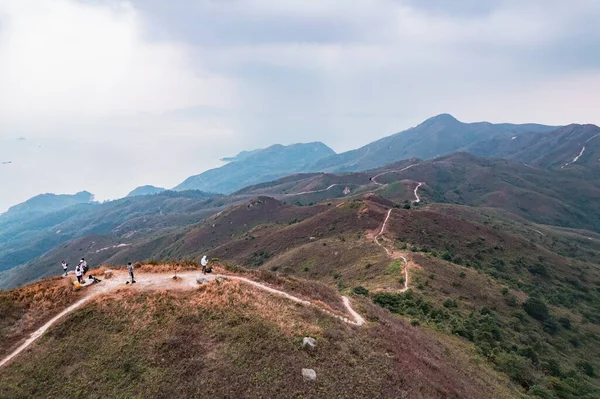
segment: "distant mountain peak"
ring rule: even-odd
[[[438,122],[446,124],[451,123],[462,123],[450,114],[446,113],[443,113],[436,116],[430,118],[424,121],[423,124],[429,123]]]
[[[144,185],[146,186],[142,186],[138,187],[129,193],[126,197],[140,196],[145,195],[149,195],[161,193],[161,192],[166,191],[166,189],[161,187],[158,187],[150,185]]]
[[[256,184],[277,179],[301,171],[308,165],[318,160],[336,154],[333,150],[321,142],[312,142],[287,145],[276,144],[263,149],[243,152],[232,158],[226,158],[229,163],[219,168],[209,170],[197,175],[191,176],[173,189],[179,191],[192,189],[205,191],[230,193],[236,191],[245,186]]]

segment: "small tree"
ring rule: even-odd
[[[369,294],[369,290],[362,286],[358,286],[353,288],[353,292],[358,295],[368,296]]]
[[[532,317],[540,321],[544,321],[550,317],[549,311],[547,306],[543,300],[539,298],[535,297],[530,297],[523,305],[523,309]]]

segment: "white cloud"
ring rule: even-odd
[[[455,0],[321,0],[178,0],[0,0],[0,159],[15,162],[0,170],[0,184],[10,193],[0,196],[0,209],[43,191],[71,192],[85,188],[104,198],[122,195],[139,184],[174,186],[186,177],[218,164],[218,157],[272,144],[320,140],[338,150],[350,149],[411,126],[437,113],[449,112],[466,121],[563,123],[578,122],[600,123],[594,106],[600,102],[600,23],[600,3],[587,0],[503,0],[489,1]],[[13,139],[21,135],[44,146],[16,147]]]
[[[231,106],[233,86],[221,76],[204,72],[200,64],[192,64],[186,44],[145,41],[143,22],[134,8],[129,3],[81,3],[71,0],[3,0],[0,4],[0,117],[13,119],[49,116],[53,118],[121,115],[142,112],[162,112],[167,110],[202,105]]]

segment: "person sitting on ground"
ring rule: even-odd
[[[62,263],[62,267],[64,272],[64,276],[67,276],[68,272],[67,274],[68,265],[63,259]]]
[[[83,277],[82,269],[80,265],[77,265],[75,269],[75,273],[79,284],[80,283],[81,285],[82,281],[82,275]]]
[[[128,262],[128,271],[131,278],[131,281],[132,284],[136,282],[134,278],[134,267],[131,262]],[[128,281],[125,283],[127,284],[131,283],[130,282]]]
[[[202,270],[203,274],[210,273],[211,269],[209,268],[207,268],[208,263],[209,263],[207,258],[205,254],[201,260]]]
[[[92,283],[97,283],[102,281],[98,279],[92,275],[89,275],[88,277],[88,281],[90,281]]]

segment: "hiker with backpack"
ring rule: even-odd
[[[204,275],[205,274],[209,273],[213,270],[209,267],[207,267],[207,266],[209,262],[205,254],[201,260],[202,271]]]
[[[68,275],[67,271],[68,267],[68,265],[63,259],[61,266],[62,264],[63,272],[64,272],[64,276],[67,276]]]
[[[132,284],[136,282],[134,278],[134,267],[131,262],[128,262],[128,266],[127,266],[129,274],[131,278],[131,281]],[[131,283],[130,282],[128,281],[125,283],[127,284]]]

